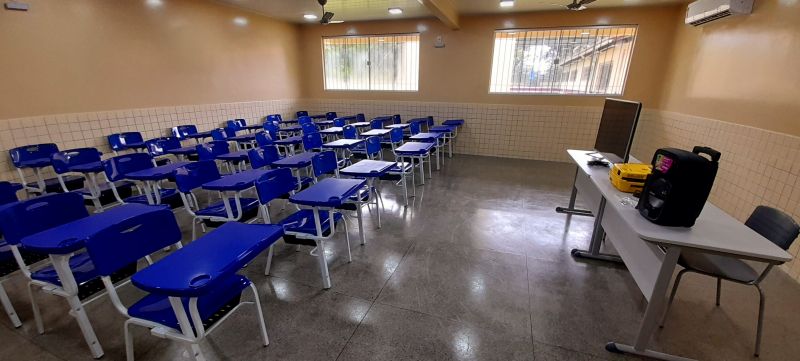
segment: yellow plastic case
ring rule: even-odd
[[[609,173],[611,183],[620,191],[628,193],[634,193],[642,190],[647,177],[652,171],[651,165],[638,163],[625,163],[623,164],[614,164],[611,168]]]

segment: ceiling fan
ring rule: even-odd
[[[553,4],[557,6],[562,6],[566,7],[566,9],[574,11],[579,11],[587,9],[586,5],[592,3],[597,0],[574,0],[570,3],[566,5],[563,5]]]
[[[327,0],[317,0],[320,5],[322,9],[323,14],[321,18],[320,23],[324,25],[327,24],[331,23],[332,18],[334,17],[334,13],[325,11],[325,5],[327,4]]]

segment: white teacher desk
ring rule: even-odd
[[[558,208],[559,212],[586,215],[595,215],[595,225],[591,243],[588,251],[572,250],[575,256],[611,261],[622,260],[648,302],[642,323],[633,346],[612,342],[606,345],[607,351],[640,355],[662,360],[692,360],[686,358],[654,351],[647,348],[664,309],[668,287],[682,249],[719,254],[777,265],[791,260],[791,255],[712,204],[708,202],[692,228],[658,226],[641,216],[635,206],[637,199],[614,188],[609,179],[609,167],[588,167],[587,162],[592,159],[587,150],[567,150],[578,167],[569,209]],[[599,253],[600,245],[605,237],[619,253],[619,257]],[[571,212],[576,192],[588,206],[590,210]]]

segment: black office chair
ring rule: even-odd
[[[747,285],[753,285],[758,289],[760,298],[755,349],[755,356],[759,357],[762,332],[765,297],[760,285],[772,268],[772,264],[768,265],[760,274],[749,265],[741,260],[736,258],[718,255],[687,251],[683,251],[678,262],[684,268],[677,275],[661,324],[663,326],[683,275],[687,272],[693,272],[717,278],[716,306],[720,306],[721,281],[725,280]],[[800,234],[800,228],[793,218],[781,211],[767,206],[758,206],[744,224],[786,251]]]

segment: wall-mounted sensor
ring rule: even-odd
[[[438,35],[435,39],[435,42],[434,47],[437,48],[445,48],[445,43],[444,39],[442,35]]]
[[[30,6],[28,3],[24,3],[15,1],[4,2],[4,6],[6,10],[27,11],[29,10]]]

